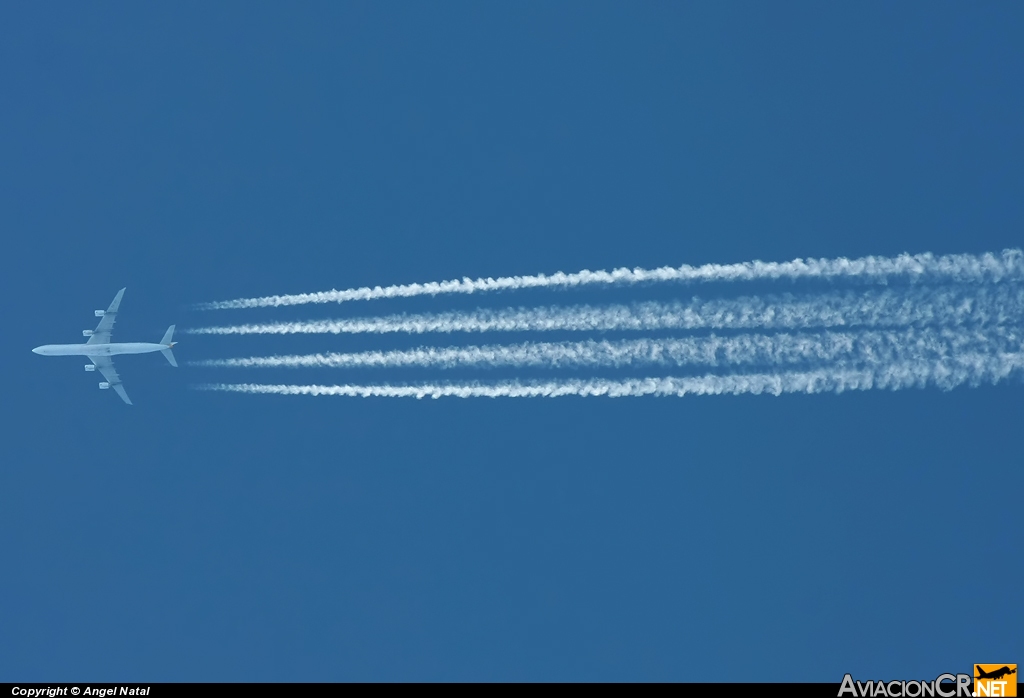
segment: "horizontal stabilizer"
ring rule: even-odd
[[[177,367],[177,364],[174,356],[170,348],[166,349],[162,349],[161,352],[168,361],[172,366]]]

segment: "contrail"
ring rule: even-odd
[[[615,397],[764,394],[842,392],[852,390],[921,388],[933,386],[948,390],[963,384],[974,385],[998,382],[1024,367],[1024,354],[966,355],[953,360],[891,364],[883,369],[824,369],[804,372],[747,374],[685,378],[652,378],[617,380],[562,380],[533,383],[511,381],[492,384],[346,385],[209,384],[195,387],[205,390],[261,394],[371,397],[460,397],[535,397],[598,396]]]
[[[980,255],[960,254],[937,256],[930,253],[884,257],[869,256],[857,259],[799,259],[781,263],[754,261],[735,264],[710,264],[699,266],[662,267],[657,269],[621,268],[610,271],[590,271],[474,279],[466,278],[435,282],[358,288],[320,292],[248,298],[199,304],[197,308],[207,310],[273,307],[445,294],[460,294],[533,288],[565,288],[589,285],[630,285],[651,282],[709,282],[815,278],[820,279],[861,278],[883,282],[898,276],[910,280],[933,279],[951,282],[999,281],[1024,276],[1024,257],[1020,249],[1008,249],[999,254],[986,253]]]
[[[983,330],[935,329],[876,332],[797,334],[716,336],[669,339],[650,339],[545,343],[456,347],[426,347],[404,350],[236,358],[191,362],[194,366],[242,368],[321,368],[414,367],[437,368],[479,367],[559,368],[566,367],[619,367],[641,365],[687,366],[779,365],[844,361],[870,365],[909,361],[942,360],[964,354],[991,355],[1024,350],[1024,337],[1017,328],[999,328]]]
[[[930,325],[999,324],[1024,318],[1024,287],[1016,284],[988,287],[850,291],[799,297],[788,294],[707,301],[695,298],[688,303],[643,303],[628,305],[519,308],[385,316],[381,317],[203,327],[184,330],[191,334],[234,335],[263,334],[350,334],[557,331],[615,331],[723,329],[794,329],[818,327],[897,327]]]

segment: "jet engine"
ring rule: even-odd
[[[109,389],[110,387],[110,383],[108,382],[100,382],[98,387],[102,390]]]
[[[93,336],[94,332],[93,330],[83,330],[82,333],[84,337],[89,337]]]
[[[85,371],[90,372],[94,372],[96,367],[94,364],[90,364],[84,366]]]
[[[106,314],[104,310],[95,310],[93,314],[97,317],[102,317]]]

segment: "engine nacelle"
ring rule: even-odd
[[[100,382],[98,387],[102,390],[105,390],[110,388],[110,383],[108,382]]]
[[[85,337],[89,337],[93,336],[94,332],[93,330],[83,330],[81,334]]]
[[[97,367],[93,364],[89,364],[84,366],[85,371],[90,372],[94,372],[96,368]]]
[[[106,314],[104,310],[95,310],[93,314],[97,317],[102,317]]]

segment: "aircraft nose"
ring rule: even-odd
[[[35,347],[37,348],[32,349],[32,352],[37,354],[41,354],[40,347]]]

